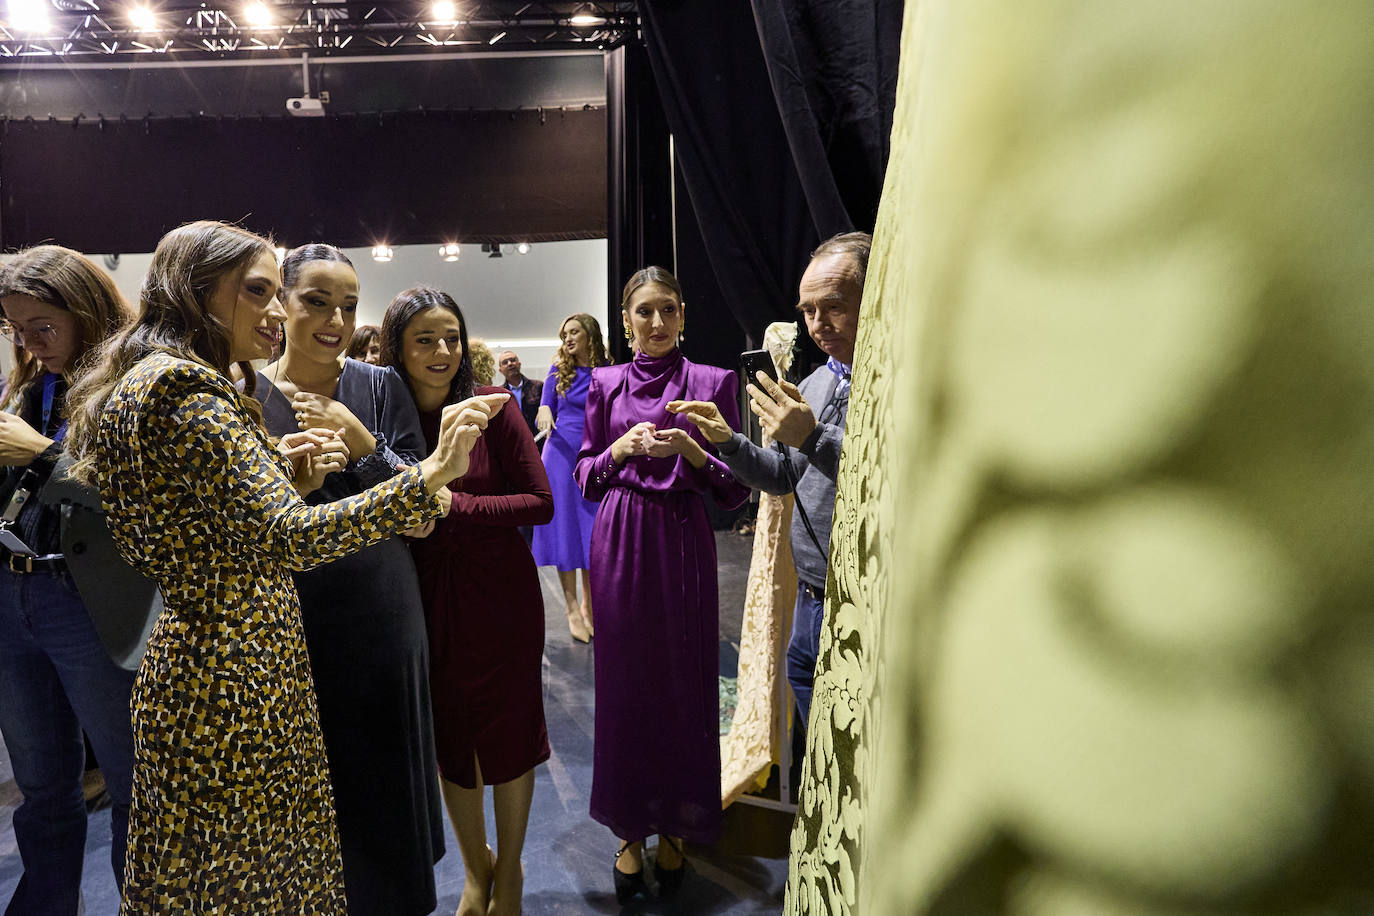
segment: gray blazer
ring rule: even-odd
[[[60,510],[60,544],[69,570],[102,643],[115,663],[126,670],[136,670],[141,662],[151,632],[163,608],[162,596],[156,583],[139,573],[120,556],[108,528],[98,492],[71,479],[68,474],[71,461],[65,453],[58,461],[48,482],[39,493],[40,502]]]

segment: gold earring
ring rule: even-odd
[[[632,343],[634,339],[634,335],[630,327],[624,325],[624,334],[627,341],[628,342]]]

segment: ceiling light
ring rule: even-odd
[[[571,17],[568,21],[569,25],[576,27],[584,27],[605,25],[607,21],[605,17],[588,14],[579,14]]]
[[[530,247],[529,243],[523,241],[517,244],[516,249],[519,254],[522,255],[528,254]]]
[[[50,5],[44,0],[8,0],[8,24],[12,30],[27,32],[40,32],[46,30],[49,26],[48,10]]]
[[[129,20],[138,31],[157,31],[157,20],[155,14],[148,6],[137,6],[130,9],[128,16]]]
[[[460,254],[460,246],[456,243],[449,242],[443,245],[439,246],[439,256],[446,262],[455,262],[459,260]]]
[[[394,253],[392,248],[384,244],[380,244],[371,248],[371,255],[376,262],[383,263],[389,262],[393,259]]]
[[[449,0],[437,0],[432,7],[432,15],[435,20],[445,22],[451,22],[455,20],[457,16],[457,10],[455,4]]]
[[[250,25],[257,26],[266,26],[271,24],[272,20],[272,14],[265,4],[260,2],[256,2],[248,5],[245,9],[244,14],[247,21]]]

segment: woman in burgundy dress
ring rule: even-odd
[[[593,369],[587,398],[584,437],[575,474],[586,498],[601,501],[592,532],[591,579],[597,626],[595,740],[591,815],[622,839],[613,870],[618,898],[623,904],[643,888],[643,841],[650,834],[660,835],[654,868],[662,895],[671,895],[680,886],[685,866],[679,839],[708,844],[718,839],[721,817],[719,735],[717,557],[703,498],[708,492],[727,509],[741,506],[749,495],[693,425],[665,408],[673,400],[712,400],[732,424],[738,426],[738,382],[733,372],[688,362],[677,347],[685,310],[677,278],[662,268],[649,267],[631,276],[622,296],[624,329],[637,354],[629,364]]]
[[[412,543],[429,632],[431,694],[442,791],[464,860],[466,879],[458,916],[519,913],[522,884],[520,861],[534,784],[533,768],[550,757],[542,703],[543,602],[536,567],[518,526],[546,524],[554,513],[546,472],[518,404],[510,401],[492,417],[461,484],[451,489],[451,509],[427,537]],[[474,394],[466,324],[455,301],[441,290],[419,286],[399,293],[386,310],[382,328],[382,363],[399,371],[416,403],[426,441],[437,435],[442,408]],[[494,859],[486,843],[483,786],[492,785],[498,850]],[[500,393],[502,389],[479,387],[481,393]]]

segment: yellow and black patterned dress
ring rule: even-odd
[[[125,556],[161,584],[166,604],[134,686],[135,771],[123,913],[344,914],[342,869],[325,756],[292,572],[340,557],[438,514],[414,467],[355,497],[315,507],[306,506],[293,487],[289,470],[225,377],[202,365],[156,353],[142,360],[116,387],[101,418],[96,450],[102,494],[115,539]]]

